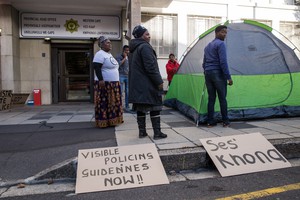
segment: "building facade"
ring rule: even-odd
[[[16,0],[12,3],[5,0],[0,0],[0,27],[1,31],[0,42],[0,90],[11,90],[15,93],[31,93],[35,89],[41,89],[42,104],[50,104],[69,101],[93,101],[93,71],[91,65],[94,53],[99,50],[96,39],[101,35],[106,35],[110,37],[113,43],[112,55],[117,55],[130,38],[132,28],[139,23],[147,27],[151,35],[151,43],[157,52],[160,71],[166,80],[166,73],[165,66],[168,60],[169,53],[174,53],[179,60],[199,35],[212,26],[230,20],[250,19],[264,23],[283,34],[278,36],[295,50],[300,49],[300,9],[295,0],[154,0],[150,2],[143,0],[118,0],[109,2],[102,0],[88,0],[83,3],[79,0],[65,1],[53,0],[52,4],[47,6],[47,1],[39,0],[33,0],[31,4]],[[288,38],[293,44],[289,43]]]

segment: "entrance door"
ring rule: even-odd
[[[54,103],[60,102],[73,101],[91,101],[92,97],[91,82],[92,73],[91,64],[91,60],[92,50],[88,48],[89,49],[67,49],[60,48],[56,49],[57,55],[57,65],[54,71],[54,83],[53,87],[57,89],[53,91],[54,97]]]

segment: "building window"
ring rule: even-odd
[[[300,26],[299,22],[280,22],[280,26],[279,31],[283,36],[280,37],[281,40],[285,42],[288,46],[295,50],[296,55],[297,53],[298,58],[300,58]],[[298,48],[296,49],[294,48]]]
[[[172,52],[177,52],[177,16],[173,15],[164,15],[146,14],[142,14],[142,24],[147,28],[149,32],[151,37],[151,41],[150,42],[156,52],[158,57],[168,57],[171,51]]]
[[[188,22],[187,26],[188,34],[188,45],[192,43],[203,33],[210,28],[220,23],[221,23],[221,18],[213,17],[192,16],[191,16],[191,15],[187,17]]]

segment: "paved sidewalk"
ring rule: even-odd
[[[160,140],[152,140],[153,132],[149,114],[147,120],[146,124],[149,137],[138,139],[138,129],[136,121],[136,115],[133,113],[124,113],[124,124],[115,127],[118,145],[129,145],[154,142],[157,146],[159,150],[187,148],[188,147],[202,147],[199,139],[211,137],[216,137],[259,132],[269,140],[294,141],[300,139],[300,117],[285,118],[262,119],[246,121],[236,121],[232,122],[231,127],[224,128],[219,124],[211,129],[201,125],[197,126],[193,121],[174,109],[165,107],[161,114],[161,126],[164,133],[168,134],[168,138]],[[16,125],[49,123],[64,123],[87,122],[94,122],[94,106],[90,103],[68,103],[66,104],[35,106],[22,106],[14,107],[10,110],[0,111],[0,125]]]
[[[300,157],[299,147],[300,141],[300,117],[288,118],[283,118],[263,119],[247,121],[233,121],[231,127],[225,128],[219,124],[211,129],[204,126],[198,126],[191,120],[187,118],[179,112],[170,108],[165,107],[161,113],[161,122],[162,132],[168,134],[167,139],[155,140],[152,139],[153,133],[149,115],[148,114],[146,124],[149,137],[138,139],[138,130],[135,113],[124,113],[124,124],[115,127],[116,142],[118,146],[151,143],[155,143],[157,147],[166,171],[194,169],[207,165],[209,161],[208,157],[199,139],[205,138],[244,134],[259,132],[278,148],[281,153],[287,158]],[[93,123],[94,119],[93,103],[66,103],[66,104],[35,106],[20,106],[4,111],[0,111],[0,128],[9,125],[39,124],[49,126],[54,123],[74,123],[89,122]]]

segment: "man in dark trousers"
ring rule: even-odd
[[[118,61],[119,67],[119,77],[122,91],[122,95],[124,92],[125,96],[125,108],[128,112],[129,108],[128,97],[128,80],[129,64],[128,60],[129,50],[129,46],[124,44],[122,53],[121,53],[116,56],[116,60]]]
[[[150,111],[150,116],[154,133],[154,139],[160,139],[165,138],[168,136],[161,132],[160,117],[160,112],[162,109],[163,80],[160,73],[157,61],[157,57],[155,52],[150,43],[150,35],[148,31],[145,27],[139,25],[134,28],[132,33],[134,37],[129,44],[130,51],[129,58],[129,103],[133,103],[133,110],[137,112],[137,120],[139,131],[139,137],[142,138],[148,136],[146,129],[146,113]]]
[[[219,25],[215,30],[215,39],[206,46],[204,50],[204,54],[203,65],[205,77],[205,81],[208,93],[207,119],[207,126],[211,127],[216,125],[216,122],[214,118],[214,109],[216,97],[216,93],[218,96],[222,118],[223,123],[223,127],[227,127],[230,126],[230,122],[228,116],[226,94],[227,96],[227,84],[231,86],[233,83],[228,67],[226,49],[224,41],[226,37],[227,33],[227,27],[223,25]]]

